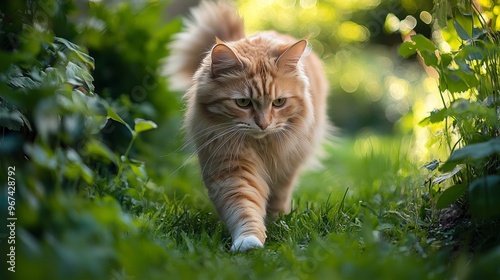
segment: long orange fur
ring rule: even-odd
[[[232,251],[244,251],[256,247],[262,247],[266,238],[265,217],[270,214],[274,219],[280,212],[289,214],[292,190],[300,170],[311,157],[325,134],[327,126],[326,105],[328,86],[320,61],[316,55],[308,50],[307,42],[271,31],[261,32],[246,38],[243,31],[243,22],[234,7],[226,2],[204,2],[191,10],[192,18],[186,21],[186,29],[178,34],[171,45],[171,54],[166,63],[172,87],[178,89],[187,89],[185,96],[187,107],[185,126],[188,138],[195,144],[205,186],[216,209],[230,231],[233,239]]]

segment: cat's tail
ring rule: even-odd
[[[170,54],[166,60],[165,73],[169,78],[169,82],[171,89],[178,90],[185,90],[192,84],[192,77],[199,66],[202,60],[210,49],[214,46],[216,37],[224,41],[234,41],[245,37],[244,30],[243,19],[239,16],[235,7],[230,3],[223,1],[212,2],[203,0],[199,5],[190,9],[191,17],[184,19],[184,27],[183,31],[175,35],[173,41],[169,44]]]

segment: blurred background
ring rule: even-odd
[[[165,57],[169,54],[167,46],[172,36],[182,29],[182,17],[188,16],[189,8],[200,2],[192,0],[129,0],[125,1],[111,0],[50,0],[12,1],[0,3],[1,74],[0,81],[2,104],[0,118],[3,133],[0,150],[3,159],[9,158],[35,177],[25,182],[27,194],[43,189],[49,191],[69,184],[76,190],[83,184],[89,193],[110,194],[124,199],[119,201],[131,208],[141,208],[137,198],[130,199],[130,187],[148,185],[153,198],[159,191],[204,196],[192,151],[185,147],[181,126],[184,108],[181,99],[183,93],[171,91],[162,72]],[[414,133],[418,122],[438,105],[437,82],[427,74],[418,59],[403,59],[396,53],[400,44],[411,32],[431,37],[432,1],[402,0],[236,0],[235,4],[243,17],[249,35],[260,30],[272,29],[301,38],[307,36],[314,51],[322,58],[331,86],[328,108],[331,121],[337,127],[341,138],[355,140],[361,135],[380,135],[390,137],[411,134],[415,155],[424,156],[429,131]],[[131,133],[124,123],[132,125],[137,118],[154,121],[159,128],[139,136],[131,146]],[[130,165],[131,170],[128,174],[117,157],[124,155],[141,161]],[[112,179],[117,172],[116,188],[89,187],[91,182],[97,186]],[[104,108],[112,109],[123,119],[123,124],[110,116]],[[26,154],[39,160],[27,164],[24,159]],[[77,45],[63,44],[55,38],[62,38]],[[200,191],[193,194],[193,184]],[[73,65],[73,71],[68,71],[68,65]]]
[[[411,135],[414,154],[418,161],[428,160],[427,140],[433,131],[419,128],[418,122],[440,105],[436,79],[429,75],[417,58],[403,59],[397,52],[399,45],[411,34],[418,33],[430,38],[432,34],[432,0],[419,1],[413,0],[398,1],[394,0],[239,0],[233,1],[244,18],[247,35],[263,30],[273,29],[299,38],[310,36],[310,45],[323,61],[331,87],[328,107],[330,120],[338,129],[340,138],[353,139],[365,135]],[[189,16],[189,9],[200,2],[192,0],[154,1],[131,0],[127,1],[105,0],[71,1],[50,3],[60,8],[53,11],[47,27],[53,30],[55,36],[66,38],[83,47],[95,61],[95,69],[91,72],[94,79],[95,92],[108,101],[128,123],[137,117],[152,120],[159,125],[157,129],[139,138],[130,153],[148,163],[148,173],[166,185],[183,185],[189,189],[185,176],[197,176],[188,168],[178,168],[187,162],[193,162],[189,149],[182,149],[183,137],[180,128],[184,106],[181,100],[182,92],[172,92],[162,74],[164,59],[168,54],[167,46],[172,35],[181,30],[183,17]],[[128,130],[123,126],[111,121],[107,123],[102,136],[106,144],[123,153],[128,145]]]
[[[149,271],[151,255],[166,256],[165,248],[171,248],[186,238],[184,222],[189,219],[210,232],[218,222],[199,178],[198,167],[190,149],[185,147],[181,126],[184,107],[181,98],[183,93],[170,91],[166,78],[161,73],[171,37],[182,29],[182,17],[200,1],[184,0],[36,0],[28,1],[9,0],[0,2],[0,167],[17,166],[16,194],[21,202],[16,209],[18,217],[19,263],[31,269],[18,272],[15,279],[37,279],[57,275],[54,279],[78,279],[71,276],[80,275],[82,279],[97,279],[117,264]],[[428,37],[435,36],[432,31],[432,0],[236,0],[236,4],[246,23],[247,35],[268,28],[300,38],[307,36],[314,51],[322,58],[331,86],[328,108],[331,122],[339,128],[339,136],[353,147],[335,159],[325,184],[333,185],[332,178],[344,170],[351,185],[361,185],[355,179],[363,177],[370,189],[381,173],[393,176],[402,172],[400,167],[390,170],[383,164],[364,168],[372,170],[369,178],[356,161],[346,162],[356,152],[372,153],[376,147],[392,147],[392,143],[413,147],[411,153],[419,157],[418,162],[427,155],[426,145],[431,131],[418,128],[418,122],[439,106],[438,82],[428,74],[417,58],[404,59],[397,55],[398,47],[409,34],[418,33]],[[135,138],[127,126],[133,127],[137,119],[152,120],[158,127]],[[1,211],[6,216],[6,193],[2,192]],[[176,208],[180,215],[170,218],[165,209]],[[204,217],[192,216],[193,209],[203,209]],[[176,219],[170,228],[164,228],[169,218]],[[342,196],[343,188],[337,188],[336,198]]]
[[[235,2],[244,18],[248,36],[258,31],[271,29],[300,38],[310,36],[310,43],[315,51],[323,60],[331,86],[331,93],[329,103],[329,112],[331,120],[345,135],[353,135],[362,131],[371,131],[377,133],[392,133],[399,129],[406,131],[412,127],[401,118],[414,110],[414,103],[435,89],[436,83],[425,74],[421,66],[413,61],[404,60],[397,55],[397,50],[403,39],[411,33],[419,33],[431,38],[432,1],[356,0],[349,1],[333,0],[240,0]],[[175,1],[167,10],[167,16],[185,15],[190,7],[199,1]]]
[[[341,137],[355,138],[361,134],[375,134],[379,135],[410,134],[415,136],[415,152],[419,160],[426,160],[429,131],[418,127],[418,122],[440,105],[436,79],[427,73],[417,58],[405,59],[398,55],[397,50],[401,43],[412,34],[418,33],[430,38],[437,35],[432,33],[432,17],[433,1],[394,0],[238,0],[233,1],[244,18],[247,35],[263,30],[273,29],[299,38],[310,36],[310,43],[314,51],[322,58],[331,87],[328,106],[330,119],[338,129]],[[147,117],[161,123],[167,122],[151,135],[150,141],[160,138],[168,131],[168,135],[177,130],[183,108],[179,100],[182,93],[170,92],[161,74],[162,57],[168,54],[168,50],[163,48],[168,42],[170,36],[182,27],[181,17],[189,16],[189,8],[198,4],[196,0],[150,1],[111,1],[76,1],[77,8],[69,19],[74,23],[72,33],[77,43],[87,47],[90,55],[96,59],[98,65],[94,71],[94,83],[99,94],[121,101],[116,105],[131,107]],[[152,73],[160,86],[149,89],[142,87],[143,79]],[[166,142],[175,146],[180,140],[168,138]],[[175,161],[180,155],[160,159]]]

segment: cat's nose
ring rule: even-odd
[[[267,124],[261,124],[263,125],[259,124],[258,125],[261,129],[262,130],[264,131],[269,125],[269,123],[265,123]]]
[[[255,117],[255,122],[258,127],[262,129],[260,130],[264,130],[271,124],[271,120],[268,116],[264,115],[261,115],[257,114]]]
[[[260,120],[255,123],[262,129],[260,130],[263,130],[264,131],[270,124],[271,123],[267,120]]]

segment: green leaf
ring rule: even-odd
[[[452,93],[457,93],[464,92],[477,85],[478,81],[475,75],[466,73],[463,69],[455,69],[445,68],[440,72],[439,79],[439,87],[440,91],[445,91],[447,90]]]
[[[129,131],[133,134],[134,134],[134,132],[130,126],[113,110],[111,106],[107,105],[109,106],[106,106],[107,113],[107,117],[111,119],[120,123],[121,123],[126,126]]]
[[[500,175],[491,175],[484,177],[480,178],[472,182],[469,187],[469,201],[471,212],[474,216],[485,218],[489,218],[496,217],[500,216]]]
[[[63,166],[62,171],[67,178],[73,179],[77,179],[82,178],[88,183],[92,183],[93,181],[94,175],[92,171],[88,166],[84,164],[79,154],[73,149],[68,149],[65,154],[67,162]]]
[[[481,48],[474,45],[463,45],[457,55],[456,54],[456,59],[464,61],[481,60],[483,60],[485,51]]]
[[[138,201],[142,200],[141,199],[141,196],[137,189],[133,188],[128,188],[123,191],[123,195],[127,196]]]
[[[416,54],[417,50],[414,43],[412,42],[403,42],[398,50],[398,54],[406,58],[412,55]]]
[[[438,198],[437,200],[437,204],[436,205],[437,209],[442,209],[450,205],[462,196],[465,192],[467,188],[467,184],[456,184],[444,190]]]
[[[427,38],[424,36],[419,34],[411,36],[412,41],[403,43],[398,50],[398,54],[404,57],[408,57],[415,54],[418,50],[420,52],[425,61],[428,66],[436,66],[438,61],[437,57],[435,53],[436,49],[435,45]]]
[[[128,158],[123,155],[120,158],[122,162],[122,164],[125,164],[130,167],[134,174],[139,178],[146,180],[148,177],[144,162]]]
[[[79,60],[83,62],[92,69],[94,69],[94,59],[86,53],[82,52],[79,46],[65,39],[58,37],[54,37],[54,42],[64,45],[64,46],[75,54],[79,59]]]
[[[433,67],[438,66],[438,59],[435,53],[428,50],[422,50],[420,53],[426,65],[429,66]]]
[[[157,124],[152,121],[148,120],[140,119],[141,118],[136,118],[135,121],[134,131],[138,134],[144,131],[146,131],[157,128]]]
[[[443,109],[431,111],[430,116],[423,119],[419,122],[419,125],[424,126],[429,124],[430,123],[438,123],[443,121],[448,115],[448,110],[447,108],[443,108]]]
[[[35,144],[29,145],[29,144],[24,147],[24,149],[29,158],[38,165],[45,168],[52,170],[56,170],[58,164],[57,159],[51,150],[47,148],[42,147],[41,145]]]
[[[433,44],[431,40],[420,34],[415,35],[411,36],[412,41],[415,42],[415,47],[420,51],[426,50],[432,52],[433,52],[436,50],[436,46]]]
[[[32,130],[31,126],[28,120],[20,111],[15,109],[11,110],[8,110],[10,109],[4,107],[0,107],[0,127],[4,127],[10,130],[14,130],[19,131],[22,126],[26,126],[30,132]]]
[[[100,142],[94,139],[92,139],[86,143],[83,152],[85,156],[101,158],[105,159],[114,163],[114,164],[118,165],[118,159],[117,157],[107,146]]]
[[[456,165],[473,161],[479,160],[490,156],[494,154],[500,154],[500,138],[493,138],[488,141],[480,143],[472,144],[466,146],[453,152],[448,160],[441,166],[440,170],[444,172],[452,170]]]
[[[412,42],[404,42],[400,47],[398,51],[399,55],[404,57],[408,57],[414,54],[418,51],[424,60],[425,64],[428,66],[438,66],[438,58],[435,52],[436,48],[434,44],[429,39],[422,35],[418,34],[411,37]]]
[[[471,38],[467,31],[461,26],[459,22],[455,19],[453,22],[455,29],[458,35],[462,40],[466,41],[471,39]]]
[[[442,67],[448,67],[451,63],[453,59],[453,57],[448,53],[440,53],[440,63]]]

